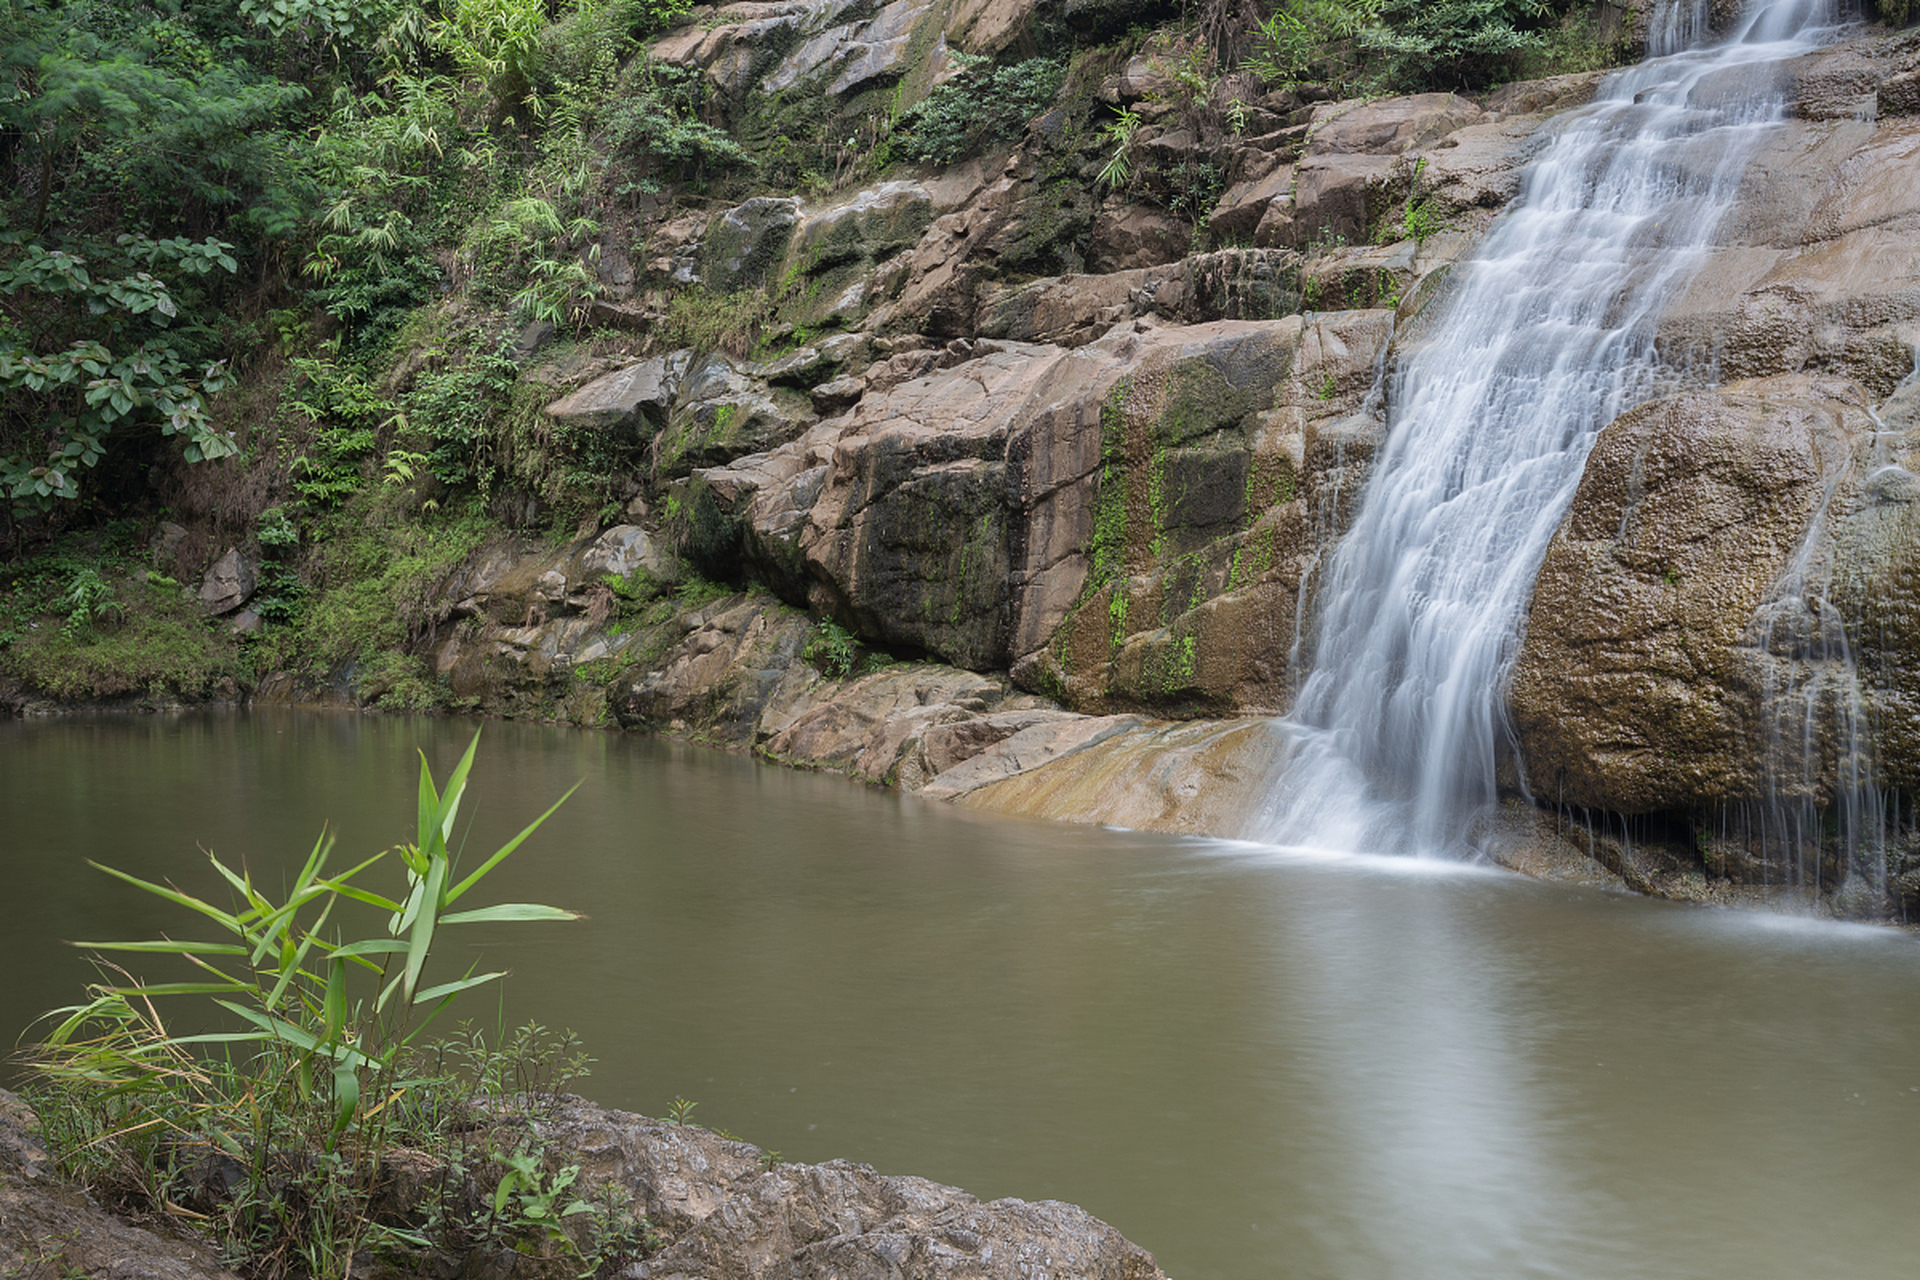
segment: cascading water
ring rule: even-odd
[[[1875,429],[1835,468],[1799,547],[1750,621],[1742,646],[1759,694],[1762,795],[1725,811],[1710,857],[1740,864],[1745,878],[1805,891],[1831,890],[1835,906],[1845,914],[1875,917],[1886,908],[1889,840],[1899,831],[1898,796],[1880,784],[1873,758],[1868,692],[1856,662],[1850,631],[1871,584],[1848,580],[1848,571],[1886,556],[1886,542],[1909,536],[1897,515],[1887,529],[1876,526],[1909,503],[1920,479],[1897,462],[1895,444],[1909,438],[1869,410]],[[1914,369],[1881,407],[1906,417],[1908,401],[1920,393],[1920,356],[1916,350]]]
[[[1834,473],[1799,548],[1750,622],[1744,645],[1759,671],[1764,797],[1743,807],[1723,839],[1736,839],[1758,866],[1758,879],[1812,891],[1823,883],[1845,889],[1868,914],[1878,909],[1885,897],[1885,797],[1874,781],[1864,696],[1842,611],[1835,601],[1837,547],[1834,542],[1837,500],[1856,491],[1861,459],[1851,458]],[[1869,444],[1868,470],[1889,465],[1885,444],[1876,436]]]
[[[1495,799],[1498,768],[1512,753],[1503,700],[1537,570],[1602,425],[1658,390],[1663,378],[1652,343],[1659,308],[1693,273],[1734,196],[1747,159],[1786,107],[1767,64],[1815,49],[1838,22],[1837,0],[1754,0],[1723,42],[1674,52],[1706,29],[1706,3],[1662,6],[1651,26],[1655,59],[1610,78],[1595,103],[1566,119],[1525,173],[1519,196],[1401,350],[1388,382],[1389,429],[1348,532],[1332,554],[1318,586],[1312,659],[1291,718],[1289,747],[1254,835],[1278,843],[1347,849],[1434,851],[1456,843],[1470,815]]]

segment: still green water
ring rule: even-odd
[[[1920,947],[1907,935],[1702,910],[1537,884],[1482,870],[1390,859],[1305,860],[1258,848],[994,818],[672,743],[550,728],[488,724],[468,802],[473,850],[490,849],[578,780],[581,791],[489,884],[486,900],[531,898],[589,911],[585,924],[501,927],[442,959],[510,966],[503,1016],[577,1029],[599,1060],[582,1090],[606,1104],[659,1114],[680,1095],[699,1103],[693,1117],[803,1161],[842,1156],[1000,1196],[1077,1201],[1152,1250],[1175,1280],[1504,1280],[1519,1276],[1591,1280],[1881,1280],[1913,1274],[1920,1241]],[[416,750],[444,777],[474,729],[472,724],[299,712],[0,722],[0,868],[11,926],[0,937],[0,1024],[9,1040],[41,1010],[74,997],[91,972],[59,940],[186,929],[186,916],[86,868],[87,857],[212,894],[201,846],[273,880],[331,821],[346,855],[402,840],[412,823]],[[466,1012],[493,1023],[490,997]]]

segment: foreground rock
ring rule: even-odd
[[[652,1280],[886,1280],[906,1275],[921,1280],[1159,1280],[1163,1275],[1149,1254],[1082,1209],[1058,1201],[980,1200],[962,1191],[914,1177],[882,1175],[869,1166],[837,1160],[817,1165],[773,1163],[760,1149],[698,1129],[601,1109],[574,1100],[535,1126],[550,1149],[580,1163],[585,1181],[626,1191],[635,1210],[672,1242],[629,1273]]]
[[[882,1175],[869,1166],[836,1160],[817,1165],[777,1163],[758,1148],[690,1126],[665,1123],[569,1099],[503,1127],[532,1130],[553,1168],[574,1163],[582,1172],[574,1190],[623,1201],[664,1245],[628,1263],[620,1274],[635,1280],[991,1280],[1165,1280],[1150,1254],[1080,1208],[1056,1201],[980,1200],[962,1191],[914,1177]],[[83,1275],[121,1280],[235,1280],[206,1243],[161,1237],[109,1215],[84,1194],[54,1179],[31,1111],[15,1096],[0,1089],[0,1274],[28,1278]],[[463,1258],[436,1254],[400,1271],[381,1259],[356,1259],[356,1273],[527,1277],[555,1273],[554,1261],[486,1246]],[[404,1202],[408,1185],[427,1195],[434,1178],[408,1166],[418,1177],[398,1179],[396,1195]]]
[[[39,1135],[38,1119],[19,1097],[0,1089],[0,1275],[36,1280],[79,1275],[111,1280],[237,1280],[221,1263],[217,1252],[202,1242],[165,1237],[109,1214],[89,1196],[57,1179]]]

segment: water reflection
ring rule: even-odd
[[[512,967],[503,1016],[577,1028],[600,1060],[585,1090],[603,1102],[659,1113],[678,1095],[698,1101],[696,1117],[803,1160],[846,1156],[999,1195],[1079,1201],[1149,1246],[1178,1280],[1514,1278],[1866,1280],[1906,1274],[1920,1241],[1911,1153],[1920,1123],[1920,960],[1909,937],[1574,892],[1446,862],[1348,857],[997,819],[669,743],[524,726],[491,725],[473,785],[471,847],[491,847],[579,779],[582,791],[506,870],[497,894],[586,908],[586,924],[473,932],[462,955]],[[444,772],[472,730],[461,723],[287,715],[0,723],[0,852],[16,926],[0,936],[0,1019],[11,1028],[76,991],[86,969],[51,940],[177,927],[171,914],[85,869],[83,855],[204,886],[196,842],[270,876],[332,817],[344,852],[375,848],[407,834],[416,746]]]

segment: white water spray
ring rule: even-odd
[[[1661,374],[1653,347],[1654,319],[1697,268],[1734,196],[1747,160],[1786,107],[1765,65],[1818,47],[1838,20],[1836,0],[1756,0],[1723,42],[1656,59],[1610,78],[1595,103],[1565,119],[1524,175],[1520,194],[1406,345],[1389,380],[1389,429],[1349,531],[1332,554],[1319,586],[1312,659],[1291,720],[1293,737],[1255,836],[1278,843],[1349,849],[1436,851],[1457,843],[1466,820],[1495,799],[1499,766],[1512,755],[1503,701],[1537,571],[1601,426],[1657,391]],[[1705,30],[1704,3],[1665,6],[1654,22],[1656,52]]]

